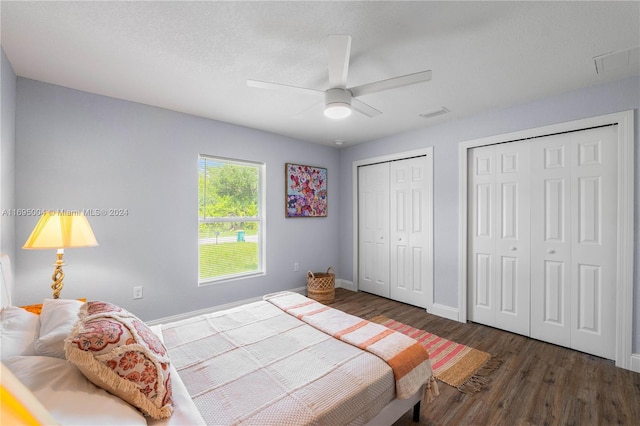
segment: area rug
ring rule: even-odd
[[[420,343],[427,349],[430,356],[434,377],[440,381],[456,388],[463,393],[474,393],[479,392],[486,388],[490,382],[489,375],[503,363],[500,359],[488,353],[452,341],[382,316],[377,316],[369,320],[412,337]]]

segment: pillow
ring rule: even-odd
[[[34,345],[39,335],[40,320],[38,316],[15,306],[7,306],[0,311],[0,360],[17,355],[35,355]]]
[[[40,315],[43,307],[42,303],[38,304],[26,305],[19,306],[23,309],[35,314]],[[82,302],[86,302],[86,298],[80,298],[76,300],[78,300]]]
[[[5,365],[33,394],[48,411],[57,423],[64,425],[146,425],[146,421],[139,411],[119,398],[94,385],[73,365],[65,360],[57,358],[40,356],[17,356],[3,361]]]
[[[74,325],[78,320],[78,314],[83,303],[77,300],[71,299],[45,299],[43,303],[42,310],[40,317],[40,326],[39,337],[35,343],[35,351],[37,355],[61,358],[65,359],[64,348],[64,341],[71,331]]]
[[[82,307],[79,314],[80,319],[67,339],[64,346],[67,359],[76,365],[89,380],[140,409],[144,413],[155,419],[169,418],[173,412],[170,370],[170,361],[165,347],[155,334],[138,318],[124,309],[105,302],[87,302]]]

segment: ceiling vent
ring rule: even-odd
[[[449,109],[445,107],[441,107],[441,108],[434,110],[429,111],[418,114],[420,117],[425,118],[430,118],[445,114],[451,111]]]
[[[628,67],[633,67],[638,68],[640,65],[640,46],[636,46],[631,48],[607,53],[593,58],[597,74],[602,74],[611,71]]]

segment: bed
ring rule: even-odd
[[[203,424],[330,424],[390,424],[414,407],[414,421],[419,412],[420,402],[433,396],[430,360],[410,353],[417,348],[405,336],[323,305],[296,293],[284,292],[265,296],[264,300],[235,308],[150,327],[122,308],[103,302],[86,302],[64,299],[45,299],[40,316],[11,305],[3,308],[1,325],[2,341],[3,386],[14,376],[57,423],[64,424],[198,425]],[[119,372],[112,359],[121,367],[131,350],[140,355],[139,368]],[[140,383],[153,383],[143,391]],[[100,333],[96,333],[96,324],[101,324]]]

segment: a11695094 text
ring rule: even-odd
[[[3,216],[18,217],[38,217],[42,215],[46,212],[55,212],[61,215],[79,215],[84,214],[85,216],[98,217],[102,216],[113,217],[121,217],[129,215],[129,210],[124,208],[90,208],[78,210],[63,210],[49,209],[27,208],[15,208],[13,209],[2,209],[1,214]]]

